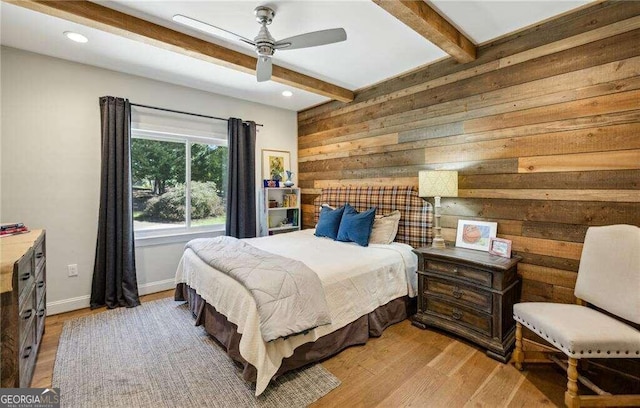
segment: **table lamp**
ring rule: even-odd
[[[435,197],[434,213],[435,219],[435,236],[432,243],[432,248],[445,248],[445,242],[441,234],[440,219],[441,197],[458,197],[458,171],[430,170],[419,172],[419,196],[424,198],[427,197]]]

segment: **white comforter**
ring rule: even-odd
[[[260,332],[258,312],[253,297],[242,285],[227,275],[216,270],[205,263],[189,249],[185,250],[176,272],[176,284],[185,283],[194,289],[205,300],[236,325],[242,336],[240,343],[240,354],[257,369],[256,396],[262,393],[280,366],[283,359],[291,356],[296,348],[341,328],[396,298],[407,295],[414,297],[417,291],[417,258],[409,245],[395,243],[388,245],[372,245],[363,248],[356,244],[336,242],[326,238],[318,238],[313,235],[314,229],[245,240],[260,249],[301,261],[318,274],[323,285],[331,316],[332,324],[319,327],[305,334],[264,343]]]

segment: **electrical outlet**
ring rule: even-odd
[[[74,277],[78,276],[78,268],[77,264],[72,264],[68,265],[68,276],[70,277]]]

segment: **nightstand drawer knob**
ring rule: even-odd
[[[462,312],[456,309],[454,309],[452,313],[452,315],[453,319],[458,320],[460,320],[461,319],[463,315]]]
[[[460,299],[462,296],[464,292],[457,287],[454,287],[452,294],[455,298]]]

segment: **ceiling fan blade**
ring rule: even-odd
[[[173,21],[191,28],[219,37],[234,41],[240,41],[252,46],[256,46],[254,41],[229,31],[212,25],[193,18],[178,14],[173,16]]]
[[[256,70],[257,82],[264,82],[270,80],[272,73],[272,59],[269,57],[259,56],[257,62]]]
[[[273,48],[283,50],[297,49],[318,46],[344,41],[347,39],[346,31],[342,28],[338,28],[334,29],[330,29],[307,33],[291,37],[277,41]]]

